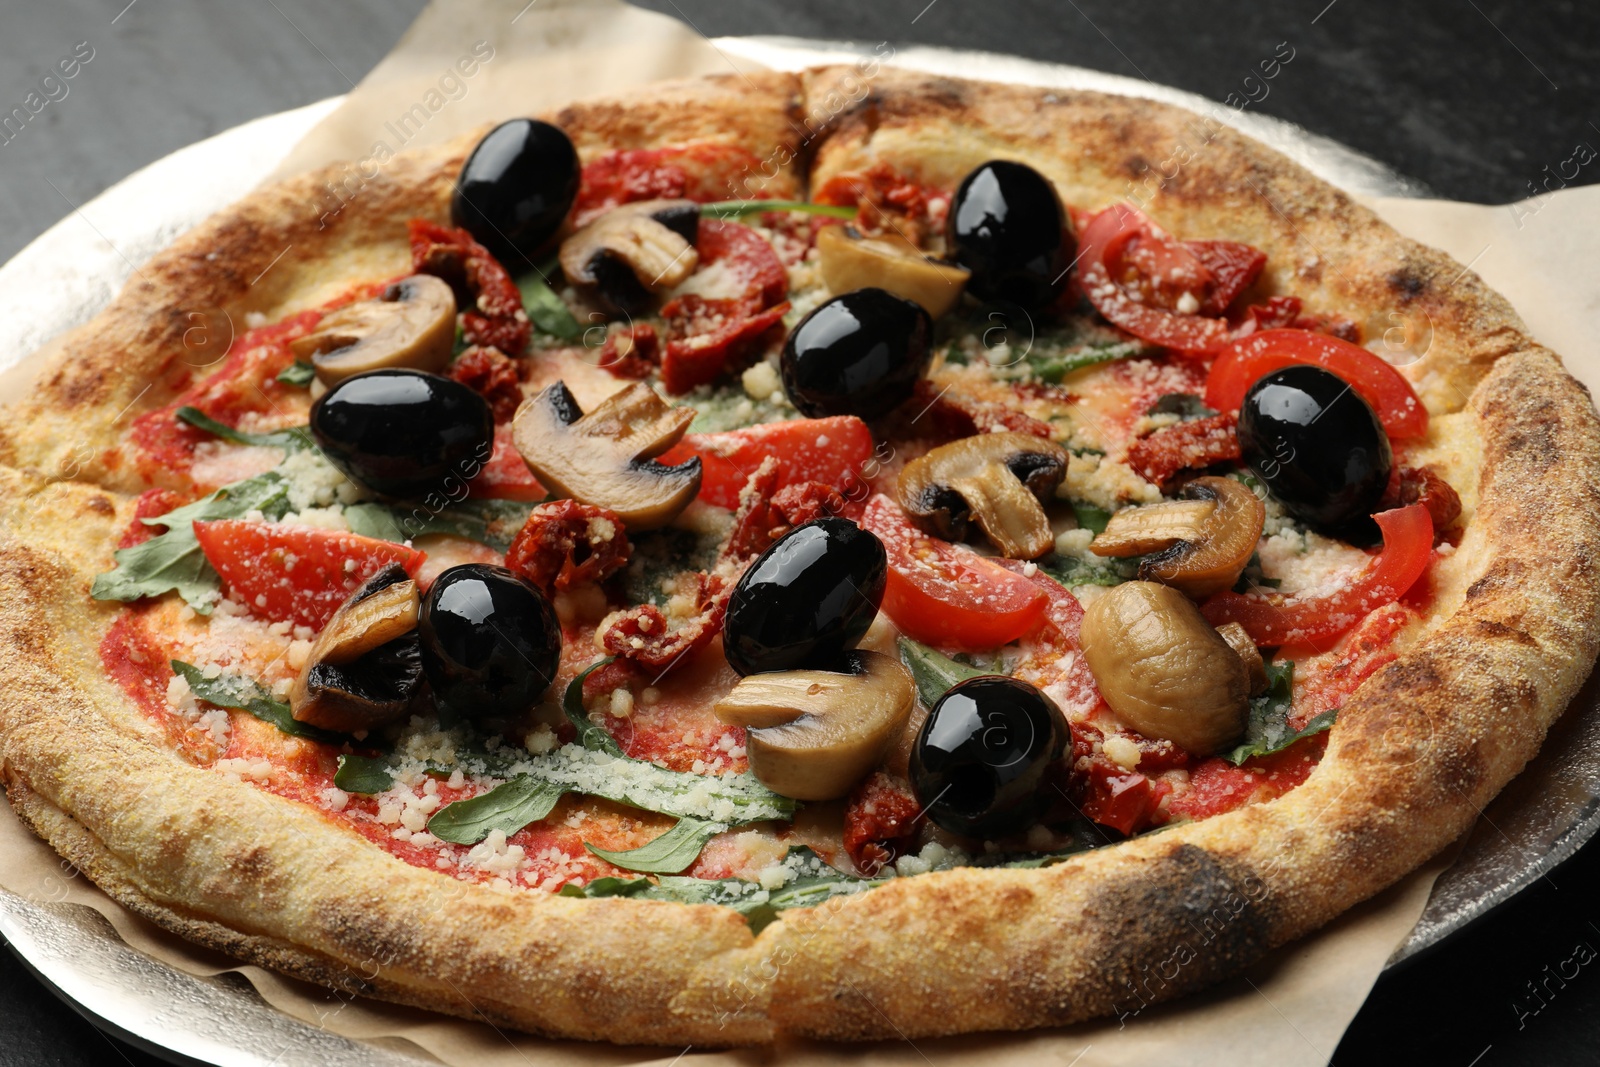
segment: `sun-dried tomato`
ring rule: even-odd
[[[408,225],[414,270],[439,277],[450,284],[456,296],[464,340],[470,345],[491,345],[510,357],[524,356],[532,328],[523,308],[520,291],[503,265],[465,230],[447,227],[415,218]]]
[[[953,387],[941,388],[925,378],[917,382],[912,401],[906,406],[913,414],[907,429],[909,434],[944,441],[956,440],[981,433],[1004,431],[1020,432],[1048,439],[1052,432],[1049,424],[1007,405],[974,398]]]
[[[1337,316],[1302,314],[1303,302],[1297,296],[1279,295],[1268,298],[1263,305],[1249,305],[1246,314],[1253,324],[1249,332],[1278,328],[1294,328],[1319,332],[1358,344],[1361,340],[1361,331],[1358,324],[1348,319]]]
[[[1379,510],[1387,510],[1421,502],[1432,519],[1436,537],[1448,529],[1461,515],[1461,503],[1459,495],[1432,467],[1410,468],[1396,465],[1391,471],[1390,479],[1379,505]]]
[[[1180,471],[1187,469],[1201,469],[1215,464],[1238,460],[1241,455],[1237,434],[1237,416],[1231,412],[1185,421],[1158,430],[1131,443],[1128,450],[1128,464],[1143,477],[1154,483],[1163,484]]]
[[[563,499],[534,507],[507,552],[506,565],[549,595],[585,582],[600,581],[620,571],[628,561],[631,549],[621,518],[608,509]]]
[[[601,350],[598,365],[617,378],[635,380],[647,378],[661,361],[660,340],[655,326],[644,323],[626,325],[608,334]]]
[[[868,874],[875,874],[914,845],[917,825],[922,811],[907,781],[881,769],[859,784],[850,795],[844,815],[843,842],[845,850],[858,869]]]
[[[496,423],[509,421],[522,401],[523,397],[517,365],[496,348],[475,345],[463,351],[449,367],[448,376],[483,396],[489,403]]]
[[[733,585],[720,576],[701,572],[691,575],[695,583],[693,610],[674,628],[663,612],[652,604],[641,605],[613,617],[605,623],[600,635],[602,645],[609,654],[632,661],[646,670],[665,672],[690,653],[703,647],[720,633]]]
[[[859,214],[853,225],[866,235],[891,233],[920,245],[930,236],[943,232],[951,201],[951,193],[912,181],[887,164],[878,163],[864,171],[841,173],[829,179],[813,196],[817,203],[858,206]]]

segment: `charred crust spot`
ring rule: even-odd
[[[1530,647],[1537,647],[1537,641],[1524,630],[1493,620],[1477,620],[1472,623],[1472,628],[1476,635],[1490,640],[1511,642]]]
[[[1139,871],[1123,874],[1093,889],[1084,911],[1096,917],[1097,940],[1084,951],[1083,958],[1096,961],[1095,968],[1111,1002],[1103,1009],[1121,1014],[1190,991],[1236,973],[1262,956],[1271,946],[1281,921],[1266,881],[1246,864],[1186,843]],[[1038,1006],[1059,1020],[1081,1013],[1082,1005],[1062,1002]]]
[[[97,494],[89,498],[85,504],[86,510],[105,516],[115,516],[115,506],[107,497]]]
[[[1423,269],[1411,264],[1406,264],[1390,274],[1386,279],[1389,288],[1405,302],[1416,299],[1429,289],[1429,278]]]
[[[1152,166],[1145,157],[1135,152],[1124,159],[1120,168],[1128,177],[1136,179],[1141,177],[1152,170]]]

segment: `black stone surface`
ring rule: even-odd
[[[1399,4],[1360,0],[1254,3],[1213,0],[1164,5],[1073,0],[643,0],[644,5],[684,19],[706,34],[779,34],[947,45],[1011,53],[1149,79],[1222,99],[1232,92],[1257,96],[1253,107],[1332,136],[1457,199],[1498,204],[1556,185],[1577,144],[1600,148],[1600,13],[1593,4],[1455,0]],[[0,117],[17,107],[83,41],[94,55],[16,135],[0,139],[0,259],[6,259],[62,216],[133,170],[191,142],[252,118],[345,91],[390,49],[421,5],[420,0],[228,0],[38,0],[0,5]],[[1418,962],[1384,977],[1336,1052],[1333,1062],[1472,1065],[1597,1063],[1600,1057],[1600,848],[1592,845],[1504,908]],[[0,955],[0,1064],[156,1064],[148,1054],[103,1036],[47,991],[8,953]],[[1257,66],[1287,43],[1295,57],[1262,89]],[[1600,181],[1598,160],[1578,169],[1573,185]]]

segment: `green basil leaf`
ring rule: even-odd
[[[562,886],[557,895],[580,898],[627,897],[643,895],[655,885],[648,878],[627,879],[611,876],[596,879],[582,886],[569,883]]]
[[[346,735],[323,729],[295,720],[288,705],[272,699],[269,693],[252,680],[239,675],[222,674],[214,678],[206,678],[199,668],[179,660],[171,660],[170,664],[174,672],[185,678],[191,689],[198,698],[221,707],[244,711],[288,735],[331,744],[340,745],[352,740]]]
[[[541,331],[567,341],[578,341],[583,335],[585,330],[539,270],[535,269],[523,275],[517,282],[527,316]]]
[[[715,202],[702,204],[700,209],[702,217],[722,219],[726,220],[766,212],[797,212],[853,220],[858,214],[858,207],[845,205],[825,205],[805,201],[745,199]]]
[[[1172,393],[1161,396],[1147,410],[1147,415],[1176,414],[1184,421],[1213,416],[1219,413],[1205,405],[1203,398],[1195,394],[1181,393]]]
[[[1323,712],[1312,719],[1299,731],[1292,730],[1287,721],[1292,708],[1293,661],[1265,665],[1270,687],[1260,696],[1251,699],[1244,741],[1223,757],[1238,766],[1253,757],[1267,755],[1281,751],[1300,740],[1330,728],[1336,719],[1336,709]]]
[[[1050,555],[1036,562],[1040,572],[1066,587],[1087,585],[1112,586],[1131,580],[1137,575],[1138,560],[1108,558],[1102,563],[1091,562],[1076,556]]]
[[[211,418],[197,408],[186,406],[176,411],[176,418],[208,433],[237,444],[283,448],[288,454],[315,447],[308,427],[294,427],[286,430],[267,433],[245,433]]]
[[[592,853],[613,865],[638,872],[663,874],[683,871],[694,863],[709,840],[728,828],[725,824],[692,818],[681,818],[674,827],[646,844],[630,850],[604,850],[586,842],[585,847]]]
[[[1071,504],[1079,528],[1086,529],[1097,535],[1104,531],[1111,517],[1111,512],[1101,508],[1074,500]]]
[[[428,832],[447,842],[465,845],[477,844],[497,828],[508,836],[547,816],[568,789],[530,776],[518,776],[481,795],[449,804],[436,811],[427,823]]]
[[[372,502],[351,505],[344,510],[344,517],[352,532],[365,536],[401,543],[429,534],[447,534],[466,538],[505,552],[535,506],[531,503],[498,499],[466,499],[439,510],[431,510],[420,505],[410,507]]]
[[[583,686],[588,676],[598,669],[612,662],[615,657],[605,657],[593,663],[571,681],[563,693],[562,706],[564,714],[577,731],[577,742],[586,749],[601,752],[620,758],[627,758],[620,746],[611,735],[591,719],[583,703]]]
[[[333,780],[334,786],[348,793],[364,795],[372,795],[393,787],[395,781],[384,758],[363,756],[354,754],[343,754],[339,756],[337,770]]]
[[[947,690],[959,682],[996,673],[977,669],[958,662],[923,644],[902,636],[897,641],[900,657],[912,674],[920,698],[925,706],[931,709]]]
[[[256,510],[275,521],[288,511],[287,485],[281,476],[270,471],[251,479],[223,488],[198,501],[158,517],[144,519],[145,525],[166,525],[169,530],[138,545],[114,552],[115,569],[96,576],[91,588],[91,597],[102,600],[131,601],[175,591],[199,614],[209,614],[220,591],[220,579],[206,559],[192,530],[195,520],[236,519]]]
[[[277,381],[287,385],[299,387],[307,387],[315,377],[315,370],[312,363],[297,360],[275,377]]]

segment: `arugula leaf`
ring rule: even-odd
[[[1088,585],[1113,586],[1133,579],[1137,573],[1138,563],[1137,559],[1121,559],[1109,558],[1103,564],[1091,562],[1076,556],[1064,556],[1051,554],[1036,562],[1041,572],[1065,587]]]
[[[276,380],[284,384],[299,387],[308,387],[315,376],[315,370],[312,363],[297,360],[276,376]]]
[[[206,559],[193,532],[192,523],[197,520],[234,519],[258,510],[269,519],[280,519],[288,510],[287,482],[272,471],[223,488],[202,499],[161,516],[142,520],[148,525],[169,527],[168,531],[138,545],[114,552],[115,569],[96,576],[90,591],[93,599],[131,601],[175,591],[199,614],[209,614],[220,591],[220,579]]]
[[[352,754],[341,754],[338,759],[338,766],[333,781],[334,786],[348,793],[364,795],[372,795],[393,787],[394,781],[386,760],[381,757],[371,757]]]
[[[585,330],[537,268],[521,276],[517,281],[525,310],[530,320],[542,331],[567,341],[580,340]]]
[[[1079,528],[1086,529],[1097,535],[1104,531],[1111,517],[1111,512],[1093,505],[1072,500],[1071,504],[1077,524]]]
[[[845,219],[855,219],[859,210],[856,206],[819,204],[805,201],[745,199],[705,203],[700,206],[701,217],[727,219],[767,212],[785,211],[827,216]]]
[[[449,804],[435,812],[426,825],[429,833],[445,841],[464,845],[477,844],[497,828],[508,836],[547,816],[568,789],[531,776],[519,775],[479,796]]]
[[[419,505],[410,507],[372,502],[351,505],[344,510],[344,517],[352,532],[365,536],[401,543],[429,534],[450,534],[482,543],[502,552],[506,551],[535,505],[525,502],[497,499],[467,499],[440,510],[432,511]]]
[[[208,433],[237,444],[284,448],[287,454],[315,447],[308,427],[294,427],[286,430],[267,433],[245,433],[212,419],[197,408],[187,406],[177,409],[176,418]]]
[[[673,873],[682,871],[692,865],[711,838],[728,829],[725,824],[692,818],[681,818],[674,827],[646,844],[630,850],[604,850],[586,842],[585,846],[591,853],[616,866],[629,870],[647,873]]]
[[[1091,345],[1065,352],[1028,359],[1027,364],[1033,376],[1044,382],[1059,384],[1070,374],[1087,367],[1141,355],[1149,351],[1149,346],[1141,342],[1131,341],[1102,345]]]
[[[618,743],[604,728],[593,722],[583,704],[583,685],[590,674],[613,661],[615,657],[606,657],[594,662],[569,683],[563,694],[562,709],[568,720],[577,730],[577,742],[586,749],[601,752],[620,758],[627,758]]]
[[[1311,719],[1302,730],[1290,730],[1287,720],[1292,707],[1293,660],[1280,664],[1266,664],[1270,687],[1260,696],[1251,699],[1244,741],[1224,756],[1231,763],[1238,765],[1253,757],[1267,755],[1284,750],[1297,741],[1330,728],[1336,719],[1336,709],[1324,712]]]
[[[179,660],[171,660],[170,664],[173,670],[184,678],[198,698],[222,707],[244,711],[288,735],[336,745],[352,740],[345,735],[299,722],[293,718],[288,705],[275,700],[254,681],[239,675],[224,674],[207,679],[199,668]]]
[[[920,698],[925,706],[931,709],[947,690],[958,683],[973,678],[994,674],[997,672],[980,670],[955,661],[930,647],[903,636],[896,641],[900,656],[912,675]]]

